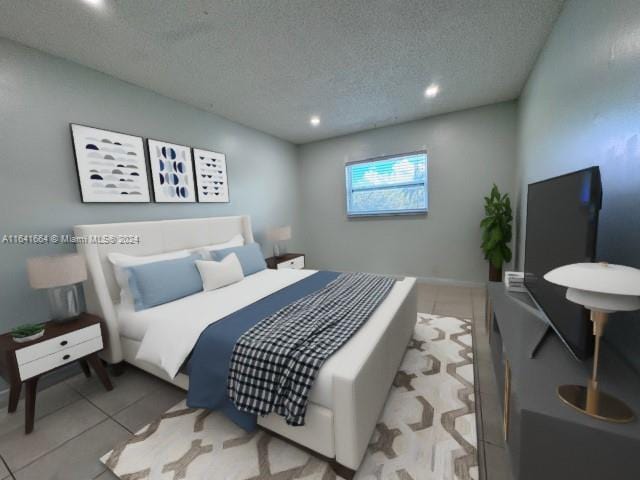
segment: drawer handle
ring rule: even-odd
[[[67,354],[63,356],[63,360],[67,360],[71,357],[69,356],[71,355]]]
[[[64,340],[60,342],[61,347],[62,346],[66,346],[68,343],[68,341],[66,340]]]

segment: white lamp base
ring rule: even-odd
[[[77,284],[67,286],[52,288],[48,289],[49,307],[52,320],[59,322],[64,322],[76,318],[82,311],[81,295]]]

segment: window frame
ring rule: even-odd
[[[346,162],[344,166],[345,176],[345,205],[347,218],[386,217],[392,216],[423,215],[427,215],[429,209],[428,184],[429,183],[428,176],[429,172],[428,163],[428,155],[426,150],[419,150],[410,152],[388,155]],[[368,187],[355,189],[351,188],[351,171],[349,167],[357,164],[366,163],[373,163],[390,159],[406,157],[416,155],[424,155],[425,171],[425,178],[424,182],[414,182],[377,187]],[[424,209],[390,210],[374,212],[354,213],[350,213],[351,194],[355,191],[372,191],[415,186],[424,185],[425,193],[425,205]]]

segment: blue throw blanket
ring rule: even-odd
[[[187,365],[189,376],[189,389],[187,397],[187,406],[194,408],[203,408],[222,411],[227,417],[243,429],[250,431],[256,428],[257,419],[256,415],[239,411],[228,397],[227,381],[232,353],[238,339],[246,332],[262,320],[272,315],[282,308],[308,295],[321,289],[338,277],[339,273],[333,272],[318,272],[238,311],[208,326],[200,336]]]

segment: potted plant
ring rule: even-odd
[[[512,211],[510,201],[508,194],[501,194],[497,186],[494,184],[489,196],[484,196],[485,204],[485,218],[481,221],[480,226],[482,230],[482,242],[481,246],[485,259],[489,261],[489,281],[502,281],[502,265],[511,260],[512,254],[509,244],[512,238]]]
[[[21,343],[30,341],[35,340],[43,336],[45,327],[44,328],[44,324],[24,324],[11,329],[11,335],[14,341]]]

